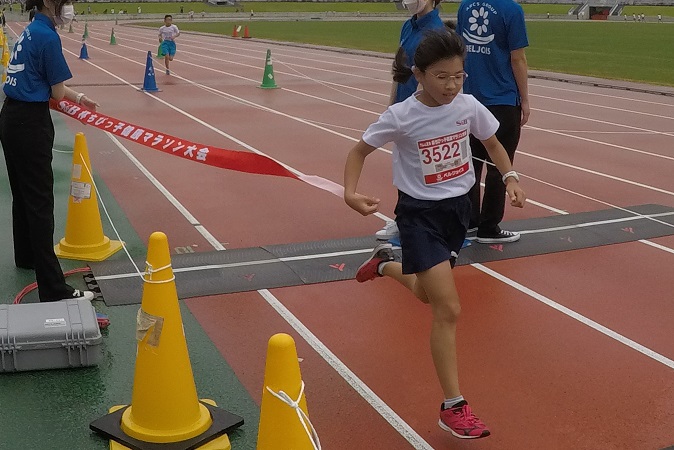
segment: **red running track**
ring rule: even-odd
[[[674,444],[674,341],[671,334],[674,251],[674,236],[656,239],[457,268],[455,272],[463,307],[458,338],[461,390],[493,432],[489,438],[464,443],[437,428],[437,411],[442,398],[428,349],[430,311],[396,283],[383,279],[363,284],[350,281],[190,299],[186,303],[256,401],[260,400],[267,339],[276,332],[288,332],[296,338],[310,414],[325,449],[343,449],[660,449]],[[341,183],[345,154],[387,104],[390,60],[265,43],[185,34],[181,35],[171,77],[164,75],[160,63],[154,60],[160,94],[140,94],[147,50],[156,51],[156,31],[117,26],[117,46],[109,46],[110,23],[90,23],[89,62],[77,60],[81,43],[76,35],[61,34],[76,86],[102,104],[101,112],[136,124],[219,147],[260,151],[298,170]],[[360,217],[335,196],[293,180],[229,172],[191,163],[123,141],[124,151],[103,133],[67,121],[74,131],[86,131],[93,165],[143,240],[157,229],[167,233],[172,247],[191,246],[196,252],[369,235],[382,226],[382,217]],[[507,210],[506,221],[651,203],[674,207],[674,98],[531,79],[532,117],[524,131],[516,163],[531,202],[522,210]],[[396,194],[391,185],[390,154],[383,150],[369,157],[359,191],[382,197],[382,214],[392,218]],[[278,90],[259,90],[266,50],[272,49]],[[138,168],[142,165],[170,195],[172,202]]]

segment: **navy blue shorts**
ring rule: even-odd
[[[431,268],[444,261],[453,261],[461,249],[467,232],[471,209],[471,204],[467,194],[457,197],[437,201],[427,200],[419,200],[399,191],[398,200],[395,210],[396,220],[400,233],[400,238],[402,250],[402,270],[404,274],[410,274],[422,272]]]

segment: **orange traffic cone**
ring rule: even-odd
[[[95,190],[92,179],[92,171],[85,137],[83,133],[77,133],[75,137],[70,192],[66,225],[65,230],[65,235],[55,247],[55,254],[61,258],[88,261],[100,261],[104,260],[122,248],[122,242],[111,240],[103,234],[102,224]]]
[[[249,29],[247,24],[244,28],[244,33],[243,38],[251,38],[250,34],[249,33]]]
[[[306,398],[304,394],[304,384],[302,380],[294,341],[292,337],[282,332],[271,337],[268,344],[257,444],[257,450],[275,450],[279,449],[310,450],[320,449],[320,441],[308,417]]]
[[[116,406],[110,409],[111,413],[91,423],[90,428],[111,439],[111,450],[132,448],[147,449],[156,449],[158,444],[186,443],[190,445],[170,448],[190,448],[208,450],[228,450],[232,448],[226,433],[243,424],[242,418],[216,407],[212,400],[198,400],[185,338],[169,251],[168,241],[165,233],[155,232],[149,238],[142,302],[137,316],[136,333],[137,345],[135,371],[131,406]]]
[[[233,29],[232,36],[233,37],[239,37],[239,32],[241,27],[236,25],[235,25]]]

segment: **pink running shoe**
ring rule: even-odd
[[[466,439],[472,439],[485,437],[490,435],[490,432],[484,423],[472,413],[471,409],[466,402],[461,402],[456,406],[448,409],[444,409],[444,404],[441,408],[440,417],[438,424],[443,430],[450,432],[457,438]]]
[[[356,276],[356,280],[361,283],[366,281],[373,280],[374,278],[383,276],[378,273],[378,267],[380,263],[387,261],[394,261],[394,256],[391,243],[381,243],[374,248],[371,255],[358,269]]]

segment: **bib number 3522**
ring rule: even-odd
[[[458,177],[468,172],[469,168],[468,147],[468,133],[466,129],[455,133],[418,142],[419,155],[425,184],[430,185],[447,181]]]

